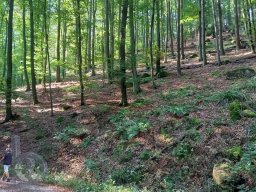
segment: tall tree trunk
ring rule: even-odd
[[[159,0],[157,1],[156,2],[156,25],[157,41],[157,48],[156,63],[156,74],[160,73],[161,68],[160,67],[160,57],[161,43],[160,28],[160,9],[159,5],[160,7],[159,2],[160,4]]]
[[[130,43],[131,61],[131,65],[133,77],[133,92],[137,94],[137,93],[141,92],[139,91],[141,90],[139,85],[137,72],[136,65],[136,61],[135,46],[135,42],[134,25],[134,0],[129,0],[129,18],[130,36]]]
[[[109,45],[110,40],[109,39],[110,35],[109,37],[109,0],[105,0],[105,45],[104,49],[105,53],[105,60],[107,68],[107,72],[108,78],[109,83],[112,83],[113,78],[112,74],[111,65],[111,59]]]
[[[80,10],[80,0],[76,0],[76,33],[78,39],[77,44],[77,55],[79,71],[80,90],[80,104],[81,106],[85,105],[84,98],[84,87],[83,83],[82,66],[82,50],[81,52],[82,47],[82,43],[81,28]]]
[[[92,37],[92,61],[91,60],[92,66],[92,76],[95,76],[96,75],[95,68],[95,38],[96,22],[96,10],[97,12],[96,0],[92,0],[93,8],[92,7],[93,11],[93,22]]]
[[[220,53],[221,55],[225,55],[224,47],[223,42],[223,34],[222,36],[223,29],[222,14],[221,0],[217,0],[218,12],[219,28],[219,37]]]
[[[217,15],[215,9],[216,11],[216,5],[215,0],[212,0],[212,9],[213,13],[214,25],[214,29],[216,36],[216,45],[217,57],[217,61],[218,65],[221,65],[220,53],[219,40],[219,32],[217,20]]]
[[[167,63],[168,55],[168,43],[169,35],[169,31],[170,25],[169,27],[170,20],[169,22],[170,14],[170,4],[169,0],[166,0],[166,15],[167,13],[166,18],[166,27],[165,42],[165,50],[164,63]]]
[[[146,1],[147,8],[146,9],[146,13],[144,14],[146,14],[145,18],[146,16],[146,20],[145,27],[146,27],[145,32],[145,61],[147,69],[149,69],[149,12],[148,7],[149,5],[148,0],[144,0]]]
[[[26,17],[25,19],[26,15],[25,4],[25,0],[23,2],[23,7],[22,22],[23,28],[22,26],[23,38],[23,67],[26,84],[26,91],[30,91],[30,87],[28,74],[27,69],[26,59],[27,53],[27,49],[26,32]]]
[[[112,76],[113,76],[114,67],[115,55],[115,33],[114,29],[115,25],[115,1],[113,0],[111,0],[111,3],[110,8],[111,6],[110,13],[109,21],[110,25],[110,49],[109,47],[110,54],[110,68]]]
[[[247,0],[245,0],[246,4],[247,19],[248,21],[247,20],[248,24],[248,30],[250,31],[248,31],[250,43],[251,49],[254,54],[255,52],[255,47],[253,39],[253,34],[252,25],[250,13],[249,6],[249,1]]]
[[[6,18],[6,25],[5,29],[6,27],[5,34],[4,46],[3,57],[3,68],[2,79],[4,79],[6,75],[7,61],[7,47],[8,41],[7,43],[8,39],[8,20]]]
[[[58,0],[58,19],[57,24],[58,22],[57,27],[57,60],[56,75],[56,82],[60,82],[61,81],[60,76],[60,33],[61,23],[60,4],[61,4],[60,0]]]
[[[236,49],[237,51],[241,48],[240,41],[239,24],[239,20],[238,9],[238,0],[234,0],[234,5],[235,21],[235,33],[236,45]]]
[[[126,33],[127,14],[128,4],[128,0],[123,0],[122,3],[122,11],[121,22],[120,37],[119,54],[120,62],[120,66],[121,78],[120,82],[122,99],[121,100],[120,106],[127,106],[128,104],[126,86],[126,66],[125,55]]]
[[[90,6],[88,14],[88,39],[87,54],[87,67],[88,71],[91,70],[92,66],[91,62],[92,60],[92,55],[91,57],[92,49],[92,42],[91,44],[92,40],[92,21],[93,9],[92,0],[90,0]]]
[[[48,63],[48,68],[49,82],[49,86],[50,102],[50,106],[51,110],[50,114],[51,116],[55,115],[53,113],[53,103],[52,94],[52,90],[51,81],[52,83],[51,76],[51,68],[49,52],[49,40],[47,39],[49,39],[48,35],[49,37],[47,22],[47,2],[48,1],[44,0],[44,11],[43,18],[44,24],[45,40],[45,56],[46,54],[45,61],[46,64],[45,65]]]
[[[155,10],[156,0],[153,0],[153,4],[152,13],[151,19],[150,34],[150,58],[151,70],[152,86],[155,90],[156,87],[154,79],[154,66],[153,62],[154,63],[153,53],[153,49],[154,33],[154,20]]]
[[[33,0],[29,0],[30,12],[30,37],[31,41],[30,48],[31,72],[32,87],[32,91],[33,99],[34,104],[38,104],[39,103],[38,101],[36,87],[36,76],[35,72],[34,57],[35,48],[34,41],[34,21],[33,8],[34,10],[33,4]]]
[[[62,49],[62,61],[65,67],[66,61],[66,57],[67,43],[67,23],[64,18],[63,27],[63,31],[62,44],[63,42]],[[64,80],[66,73],[65,75],[66,71],[65,73],[65,68],[64,66],[62,69],[62,77]]]
[[[181,59],[184,60],[185,58],[185,49],[184,45],[185,47],[184,40],[184,25],[182,21],[180,24],[180,38],[181,54]],[[183,21],[184,12],[183,10],[184,6],[184,2],[183,1],[185,0],[181,0],[180,10],[181,20]]]
[[[180,25],[181,21],[180,23],[181,19],[181,1],[183,0],[176,0],[178,1],[177,10],[177,72],[178,76],[181,76],[181,41],[180,36],[181,38],[181,27]]]
[[[170,14],[170,20],[169,18],[170,25],[169,23],[170,27],[170,45],[172,58],[174,58],[175,57],[174,50],[173,35],[173,10],[171,6],[171,4],[169,9],[170,11],[169,10]]]
[[[9,0],[9,7],[8,26],[8,33],[7,52],[7,69],[6,88],[6,112],[5,123],[13,118],[12,111],[12,46],[13,38],[12,40],[13,30],[13,16],[14,0]]]
[[[201,40],[202,44],[202,48],[203,62],[203,66],[207,65],[206,47],[205,40],[206,42],[206,26],[205,11],[205,0],[201,0],[201,22],[202,26],[201,29],[202,37],[201,35],[202,41]]]
[[[202,9],[201,7],[202,3],[201,1],[203,0],[199,0],[199,21],[198,36],[198,45],[199,57],[199,61],[202,61],[203,60],[202,47],[202,18],[201,20],[202,16]]]
[[[254,11],[254,7],[252,1],[253,0],[249,0],[250,6],[249,5],[249,9],[251,12],[251,20],[253,28],[253,35],[254,45],[255,47],[256,39],[256,27],[255,22]]]

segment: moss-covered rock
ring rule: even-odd
[[[246,109],[242,111],[241,114],[243,117],[247,117],[252,118],[256,117],[256,112],[253,111],[248,109]]]
[[[168,72],[167,72],[163,70],[161,70],[157,75],[158,78],[163,78],[168,76]]]
[[[230,71],[229,70],[226,74],[226,79],[231,80],[243,78],[249,78],[255,76],[256,74],[255,70],[251,68],[240,68]]]
[[[226,187],[227,182],[231,176],[230,168],[230,164],[228,163],[220,163],[222,164],[218,164],[214,165],[213,172],[212,174],[214,182],[218,185],[222,187]]]
[[[232,160],[238,160],[242,157],[243,151],[241,146],[234,146],[225,150],[225,153],[228,158]]]
[[[189,58],[197,58],[198,56],[198,54],[194,53],[190,55],[189,54]]]
[[[237,101],[233,101],[233,102],[229,104],[229,111],[231,119],[235,121],[236,120],[242,119],[241,118],[241,116],[240,111],[242,110],[242,106],[240,102]]]
[[[151,75],[147,73],[143,73],[141,76],[141,78],[151,77]]]

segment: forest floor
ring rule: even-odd
[[[69,192],[70,190],[62,188],[62,187],[51,186],[43,184],[34,183],[28,182],[16,182],[10,181],[12,182],[0,182],[0,192]]]
[[[47,162],[52,175],[48,179],[49,183],[55,183],[74,188],[78,191],[91,191],[85,189],[81,190],[69,183],[55,181],[57,176],[63,180],[78,178],[83,181],[92,184],[106,183],[111,178],[115,185],[133,187],[150,191],[169,191],[173,190],[196,191],[218,191],[212,179],[212,173],[214,165],[224,162],[235,164],[239,161],[227,152],[240,147],[243,151],[248,143],[247,133],[249,128],[254,128],[256,121],[252,118],[242,117],[237,120],[232,120],[230,116],[229,107],[234,100],[253,107],[255,95],[249,86],[250,82],[255,83],[253,78],[246,78],[231,80],[227,80],[225,73],[234,69],[248,67],[256,70],[256,55],[245,49],[238,51],[228,50],[222,60],[229,61],[219,67],[215,63],[215,52],[207,53],[209,64],[203,68],[197,58],[190,58],[194,49],[187,48],[186,57],[182,62],[182,77],[177,77],[176,72],[176,60],[172,59],[162,65],[169,76],[156,79],[157,89],[153,89],[151,81],[141,84],[142,92],[137,95],[133,94],[130,86],[128,90],[129,106],[123,108],[118,106],[121,96],[119,87],[117,83],[103,85],[102,76],[90,77],[85,81],[85,106],[80,106],[79,93],[79,83],[73,79],[53,84],[54,117],[50,116],[49,92],[44,92],[42,85],[37,85],[39,104],[33,106],[31,92],[25,92],[23,88],[16,90],[18,96],[13,102],[13,112],[18,115],[18,120],[0,125],[0,145],[3,152],[4,143],[10,142],[10,134],[18,134],[21,138],[21,147],[22,153],[32,151],[43,156]],[[0,98],[0,121],[4,121],[4,98]],[[147,69],[141,68],[138,74],[150,73]],[[101,186],[99,190],[109,191],[106,186]]]

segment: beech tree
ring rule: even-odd
[[[12,60],[12,52],[13,34],[13,14],[14,4],[14,0],[9,0],[9,7],[8,22],[7,47],[7,68],[6,87],[6,94],[5,92],[6,98],[6,112],[5,123],[13,118],[12,111],[12,69],[13,65]]]

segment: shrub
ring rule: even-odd
[[[173,149],[172,154],[173,155],[179,159],[187,158],[192,152],[192,148],[190,144],[188,143],[182,142],[180,143]]]
[[[150,123],[149,123],[148,119],[140,118],[133,118],[133,119],[129,117],[130,112],[126,110],[120,110],[118,113],[110,117],[110,122],[114,124],[116,131],[116,133],[124,139],[127,140],[128,138],[128,140],[134,137],[141,132],[147,131],[150,127]]]
[[[121,168],[123,169],[118,169],[113,171],[111,175],[111,179],[118,185],[120,185],[132,183],[136,183],[136,184],[140,182],[143,178],[143,171],[139,169],[137,170],[135,170],[127,168]]]
[[[61,131],[56,133],[54,137],[55,139],[60,140],[64,142],[68,142],[70,139],[70,137],[75,136],[81,135],[84,131],[84,129],[82,128],[78,128],[74,125],[71,124],[67,126]]]
[[[231,89],[229,90],[215,93],[207,99],[206,100],[214,102],[217,102],[219,104],[225,104],[235,101],[235,100],[240,101],[245,101],[246,99],[245,93],[244,95],[239,89]]]
[[[146,150],[142,151],[139,157],[140,159],[146,161],[144,160],[148,160],[151,156],[151,152],[149,150]]]
[[[141,132],[147,131],[150,127],[150,124],[148,120],[146,119],[142,119],[136,118],[138,119],[132,119],[134,120],[129,119],[125,119],[121,122],[117,124],[116,125],[116,132],[124,139],[131,139]]]

